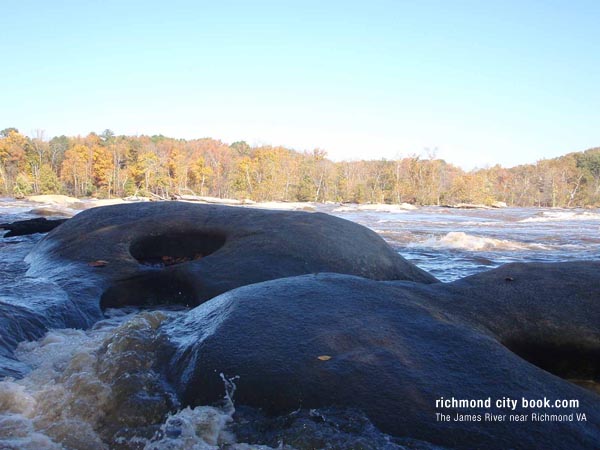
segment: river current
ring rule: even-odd
[[[473,209],[459,209],[427,207],[414,210],[380,211],[361,210],[358,206],[355,211],[350,208],[335,208],[333,214],[366,226],[377,232],[403,256],[442,281],[451,281],[511,262],[551,262],[598,259],[600,252],[600,209],[589,210],[533,208]]]
[[[24,378],[0,380],[0,449],[303,449],[323,448],[332,449],[428,449],[439,448],[423,442],[391,437],[380,432],[358,411],[329,409],[321,410],[298,410],[284,417],[270,418],[251,408],[235,408],[235,380],[223,380],[227,393],[221,405],[182,408],[168,386],[157,381],[161,376],[153,371],[160,357],[155,340],[157,327],[186,312],[182,310],[147,311],[125,309],[106,311],[106,318],[87,330],[64,329],[52,330],[36,341],[21,343],[16,352],[21,366],[30,370]],[[600,210],[574,210],[529,208],[475,209],[371,207],[328,205],[314,205],[310,208],[357,222],[376,231],[404,257],[446,282],[512,262],[550,262],[597,259],[600,252]],[[24,258],[43,235],[0,238],[0,303],[26,305],[34,310],[54,295],[61,295],[60,289],[47,280],[28,277]],[[0,198],[0,223],[38,217],[40,204]],[[129,372],[148,367],[146,377],[129,377]],[[79,211],[61,208],[66,217]]]

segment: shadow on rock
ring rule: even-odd
[[[378,428],[391,435],[418,439],[453,448],[553,448],[576,449],[593,448],[600,439],[600,396],[553,375],[598,379],[597,353],[600,348],[600,283],[597,275],[600,263],[583,263],[511,265],[452,283],[427,285],[409,282],[378,282],[350,276],[327,274],[281,279],[236,289],[195,308],[189,314],[164,327],[163,332],[173,347],[174,356],[168,374],[186,404],[211,404],[224,396],[220,373],[228,377],[237,376],[236,404],[261,408],[270,414],[279,415],[299,408],[348,407],[361,409]],[[435,408],[440,397],[473,400],[492,398],[492,408]],[[522,408],[521,399],[579,400],[579,408]],[[553,421],[531,423],[531,412],[553,414],[586,413],[587,422]],[[549,363],[555,348],[571,349],[568,372],[563,372],[564,362]],[[520,401],[515,410],[496,408],[494,402],[505,397]],[[453,421],[457,414],[481,415],[481,421]],[[528,414],[528,423],[509,422],[508,414]],[[486,421],[484,414],[506,415],[503,422]],[[449,422],[436,421],[436,412],[452,415]],[[545,350],[532,358],[532,348]],[[570,352],[556,353],[558,360]]]

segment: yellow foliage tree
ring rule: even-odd
[[[0,137],[0,177],[2,181],[3,190],[5,194],[11,194],[16,179],[19,172],[24,171],[26,151],[28,144],[27,138],[15,130],[9,130],[4,137]]]
[[[113,156],[108,148],[101,146],[94,146],[92,149],[92,154],[93,162],[92,169],[93,183],[101,196],[106,196],[110,197],[113,192],[113,188],[114,184],[113,180],[114,172],[114,167]]]
[[[75,196],[84,196],[90,194],[92,185],[91,180],[91,172],[93,160],[93,155],[91,149],[86,146],[81,144],[77,144],[65,152],[65,156],[61,168],[61,178],[67,185]]]

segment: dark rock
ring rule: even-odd
[[[375,233],[351,222],[322,214],[269,211],[163,202],[102,207],[83,212],[44,238],[27,256],[29,280],[12,289],[10,282],[2,288],[10,290],[6,298],[20,298],[20,292],[26,292],[25,300],[17,304],[0,304],[0,376],[24,374],[24,366],[15,360],[13,352],[19,342],[39,338],[50,328],[87,328],[103,317],[101,307],[114,307],[130,304],[175,303],[195,305],[222,292],[242,285],[284,276],[323,271],[341,271],[381,279],[412,279],[427,282],[437,281],[399,256]],[[58,221],[37,220],[25,221],[38,227],[55,225]]]
[[[600,383],[600,262],[587,261],[551,264],[543,263],[515,263],[505,265],[497,269],[464,278],[444,286],[441,290],[448,292],[449,296],[438,296],[440,302],[450,299],[445,305],[447,309],[473,323],[483,326],[508,348],[525,359],[561,377],[576,380],[594,380]]]
[[[355,223],[321,213],[311,213],[262,210],[172,202],[159,202],[107,206],[84,211],[47,236],[28,257],[31,275],[42,274],[61,285],[77,302],[81,295],[80,280],[85,279],[93,286],[104,307],[174,303],[196,305],[221,293],[240,286],[272,279],[309,273],[328,272],[346,273],[381,280],[401,279],[429,283],[438,281],[401,257],[374,232]],[[95,261],[105,262],[101,267]]]
[[[413,438],[452,448],[526,448],[591,449],[600,441],[600,397],[553,374],[568,377],[597,377],[600,324],[600,263],[557,264],[515,264],[448,284],[424,284],[409,282],[377,282],[356,277],[333,274],[312,275],[276,280],[235,289],[193,309],[189,314],[164,327],[163,332],[174,353],[168,374],[186,404],[195,405],[217,402],[225,395],[221,375],[236,378],[235,404],[261,408],[270,414],[281,415],[300,408],[340,407],[361,409],[381,431],[395,436]],[[492,398],[492,408],[435,408],[439,397],[473,400]],[[552,409],[544,408],[524,409],[520,399],[579,400],[579,408]],[[586,413],[587,422],[531,422],[531,412],[554,414]],[[481,414],[481,422],[436,422],[436,414]],[[485,421],[484,414],[529,414],[528,423]],[[517,410],[495,408],[494,402],[505,397],[518,400]],[[503,280],[508,276],[515,279],[510,284]]]
[[[45,218],[36,218],[8,223],[0,224],[0,229],[8,230],[10,231],[3,236],[5,237],[9,237],[33,234],[36,233],[47,233],[65,222],[68,219],[61,219],[49,220]]]

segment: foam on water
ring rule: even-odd
[[[244,450],[342,449],[353,448],[400,450],[406,448],[379,431],[361,413],[352,411],[336,411],[298,410],[286,416],[271,418],[249,407],[236,417],[234,404],[235,379],[223,379],[225,396],[221,404],[182,408],[169,385],[164,380],[160,369],[167,360],[158,330],[160,326],[186,312],[113,310],[108,318],[87,331],[70,329],[53,330],[37,341],[19,344],[17,355],[20,360],[32,366],[33,370],[21,380],[7,379],[0,383],[0,449],[100,450],[178,450],[182,449],[211,450],[217,449]],[[425,442],[411,448],[433,449]],[[250,443],[239,442],[238,433]]]
[[[177,408],[177,400],[155,368],[160,359],[160,345],[157,341],[157,328],[174,314],[156,311],[141,313],[118,313],[87,331],[68,329],[51,331],[38,341],[21,343],[16,353],[20,360],[32,366],[33,370],[21,380],[8,379],[0,383],[0,448],[15,449],[32,448],[97,449],[120,448],[126,449],[143,448],[159,430],[166,416]]]
[[[360,212],[376,212],[399,213],[404,213],[408,211],[414,210],[418,209],[414,205],[404,203],[400,204],[359,204],[336,207],[331,212],[337,213]]]
[[[435,248],[458,249],[472,251],[501,250],[511,250],[515,251],[528,250],[545,250],[549,248],[542,244],[518,242],[509,240],[471,235],[464,232],[451,232],[439,237],[432,237],[420,242],[409,243],[407,247],[426,247]]]
[[[533,217],[526,218],[520,221],[521,223],[542,222],[582,221],[595,221],[600,220],[600,213],[589,212],[585,211],[584,212],[568,211],[543,211],[541,214]]]
[[[38,341],[21,343],[16,354],[21,360],[33,366],[34,370],[22,380],[6,380],[0,383],[0,448],[13,449],[213,449],[225,442],[233,443],[233,437],[225,429],[235,411],[230,397],[222,408],[207,406],[178,410],[177,400],[154,367],[161,358],[156,329],[176,313],[155,312],[129,313],[118,313],[87,331],[68,329],[51,331]]]

